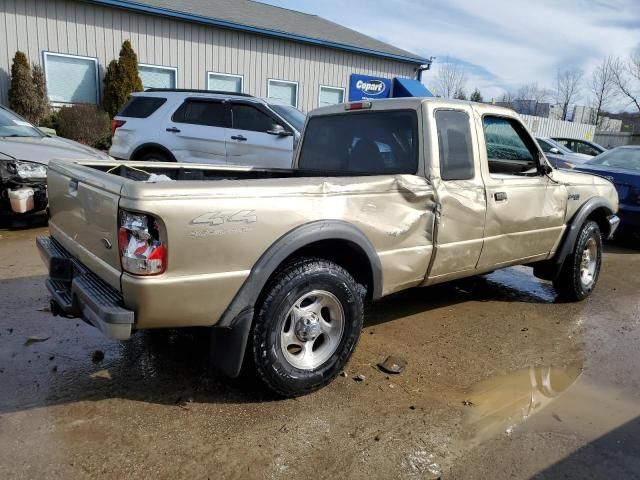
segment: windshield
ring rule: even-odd
[[[270,106],[274,111],[280,115],[292,126],[299,132],[301,132],[304,126],[305,119],[306,117],[304,113],[295,108],[291,106],[278,104],[270,104]]]
[[[0,108],[0,137],[41,137],[45,135],[38,130],[38,129],[18,115],[9,110],[4,108]]]
[[[604,152],[586,163],[590,165],[606,166],[616,168],[628,170],[640,171],[640,147],[636,148],[618,148]]]

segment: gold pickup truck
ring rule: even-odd
[[[213,363],[230,377],[238,375],[243,364],[252,364],[267,387],[284,396],[302,395],[328,384],[343,368],[358,342],[363,320],[363,303],[411,287],[423,287],[518,264],[531,265],[535,276],[552,281],[559,295],[578,301],[589,295],[597,283],[602,257],[602,238],[612,236],[618,224],[618,199],[614,186],[602,177],[551,169],[535,140],[513,111],[489,105],[438,99],[412,98],[342,104],[310,112],[292,169],[276,170],[171,163],[82,161],[51,162],[48,173],[51,236],[36,241],[51,274],[47,282],[54,314],[82,318],[113,338],[125,340],[137,329],[210,326]]]

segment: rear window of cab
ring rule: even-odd
[[[327,115],[310,118],[306,126],[297,167],[304,170],[317,170],[339,172],[370,174],[416,174],[418,167],[418,135],[417,114],[415,110],[401,110],[397,111],[376,111]]]
[[[167,98],[146,96],[132,96],[116,116],[134,118],[147,118],[160,108],[167,100]]]

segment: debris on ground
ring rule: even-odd
[[[361,382],[366,380],[366,376],[361,374],[358,375],[352,378],[357,382]]]
[[[98,378],[102,379],[111,380],[112,378],[111,374],[110,374],[109,370],[105,369],[92,373],[89,378]]]
[[[32,337],[28,337],[24,344],[24,346],[29,346],[35,343],[38,343],[47,341],[50,337],[48,335],[47,337],[41,336],[30,336]]]
[[[380,436],[379,434],[375,436],[374,439],[376,441],[380,441]]]
[[[473,401],[468,400],[463,400],[462,403],[463,407],[464,406],[472,407],[476,405],[472,402]]]
[[[398,374],[403,372],[407,364],[407,361],[401,357],[393,356],[388,356],[384,361],[378,364],[379,369],[387,373],[394,374]]]
[[[341,371],[343,372],[340,372],[340,376],[343,377],[347,377],[347,373],[345,371]]]
[[[42,312],[51,312],[50,306],[48,305],[42,307],[37,309],[37,311]]]
[[[97,350],[92,353],[92,360],[94,363],[98,363],[102,361],[103,360],[105,355],[103,354],[105,353],[100,350]]]
[[[527,329],[529,328],[525,327],[520,330],[523,332],[525,332],[529,330]]]

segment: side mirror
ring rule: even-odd
[[[558,148],[554,147],[552,147],[549,151],[549,153],[562,155],[562,153]]]
[[[51,136],[57,136],[57,134],[56,130],[51,128],[45,127],[37,127],[40,131],[46,135]]]
[[[541,156],[540,154],[538,171],[540,175],[548,175],[553,172],[553,168],[547,161],[542,154]]]
[[[278,124],[274,124],[271,129],[266,132],[267,133],[271,135],[280,136],[280,137],[293,136],[293,132],[288,131],[284,129],[285,128]]]

